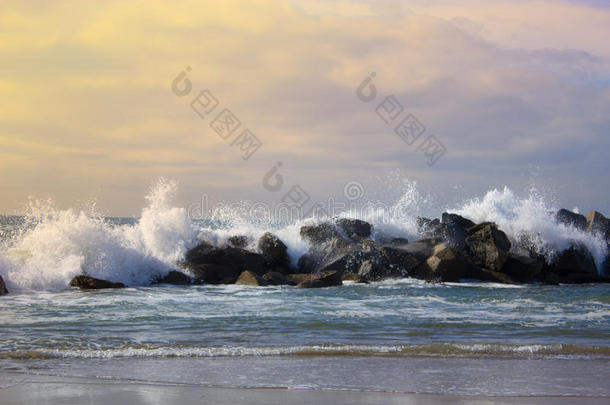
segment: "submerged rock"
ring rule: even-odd
[[[336,225],[343,231],[348,238],[355,240],[367,238],[371,235],[371,231],[372,227],[368,222],[356,219],[341,218],[336,221]]]
[[[0,296],[3,295],[5,295],[9,293],[5,285],[4,281],[0,275]]]
[[[505,233],[499,230],[495,224],[490,222],[477,225],[468,229],[469,234],[465,241],[474,264],[487,269],[495,271],[500,271],[507,259],[511,244]]]
[[[251,271],[247,270],[242,272],[235,283],[239,285],[256,286],[268,286],[269,284],[266,279]]]
[[[580,230],[585,230],[587,226],[587,220],[585,216],[573,212],[565,209],[560,209],[556,214],[555,218],[557,222],[563,224],[567,226],[572,226]]]
[[[99,279],[84,275],[80,275],[75,277],[70,281],[69,285],[73,287],[77,287],[83,289],[97,289],[120,288],[125,288],[125,284],[118,282],[113,282],[105,280]]]
[[[309,275],[308,278],[300,282],[297,286],[299,288],[320,288],[327,287],[338,286],[342,285],[342,280],[339,272],[335,271],[326,271],[315,274]]]
[[[264,274],[262,278],[267,281],[269,285],[294,285],[303,280],[296,281],[292,276],[288,275],[278,272],[272,271],[274,272],[269,272]]]
[[[262,254],[266,267],[270,269],[275,268],[289,268],[289,259],[287,251],[287,246],[276,236],[268,232],[261,236],[258,242],[258,251]]]

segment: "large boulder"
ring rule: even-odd
[[[511,243],[505,233],[498,229],[496,225],[488,222],[477,225],[468,229],[469,235],[465,240],[465,242],[474,264],[480,267],[495,271],[500,271],[508,257],[508,253],[511,247]]]
[[[418,233],[425,238],[438,238],[442,237],[443,231],[443,227],[440,220],[438,218],[433,220],[423,217],[417,217],[416,222]]]
[[[565,209],[560,209],[556,214],[555,218],[557,222],[565,225],[574,227],[580,230],[585,230],[587,226],[587,220],[584,216]]]
[[[0,296],[3,295],[5,295],[9,293],[5,285],[4,281],[0,275]]]
[[[368,222],[356,219],[339,218],[336,222],[337,227],[349,238],[355,240],[363,239],[370,237],[372,227]]]
[[[542,271],[544,263],[542,260],[528,256],[509,253],[507,259],[502,268],[501,272],[509,276],[510,278],[519,282],[531,282],[536,280],[540,275]]]
[[[311,243],[316,244],[320,244],[328,241],[333,238],[340,236],[337,230],[333,224],[329,223],[321,223],[321,224],[306,226],[302,226],[300,230],[300,234],[301,238]]]
[[[595,276],[598,274],[596,265],[592,255],[588,249],[583,245],[576,244],[567,249],[559,252],[550,264],[550,271],[559,275],[580,274],[587,274]]]
[[[441,232],[441,236],[447,246],[459,249],[463,249],[465,245],[465,241],[468,235],[467,229],[474,227],[475,223],[467,219],[456,214],[442,213]]]
[[[247,270],[242,272],[234,284],[240,285],[255,286],[268,286],[269,284],[267,280],[255,273],[251,271]]]
[[[298,268],[301,273],[314,273],[338,261],[349,253],[352,243],[340,237],[337,236],[323,242],[312,245],[308,252],[300,257],[298,261]]]
[[[470,267],[463,278],[483,281],[507,284],[518,284],[518,282],[514,280],[508,275],[502,272],[495,271],[482,268],[478,267]]]
[[[340,273],[336,271],[328,271],[310,275],[307,279],[300,282],[297,286],[299,288],[318,288],[327,287],[338,286],[342,285],[342,281]]]
[[[428,275],[423,275],[424,277],[440,281],[458,281],[465,276],[470,267],[469,263],[461,253],[455,249],[451,248],[444,244],[438,244],[433,251],[433,255],[426,260],[425,266],[428,271]]]
[[[193,274],[196,279],[206,282],[215,283],[221,282],[228,283],[234,282],[241,273],[246,270],[250,270],[259,275],[263,275],[265,271],[264,259],[262,255],[239,248],[231,247],[217,248],[204,242],[187,252],[183,265]]]
[[[179,271],[172,270],[162,277],[155,278],[153,281],[153,284],[164,284],[183,285],[187,285],[193,282],[193,278]]]
[[[118,282],[113,282],[105,280],[99,279],[84,275],[75,276],[70,282],[70,286],[79,288],[84,289],[97,289],[120,288],[125,288],[125,284]]]
[[[596,233],[607,236],[610,230],[610,220],[600,213],[596,211],[590,211],[586,216],[587,225],[587,229],[591,232]]]
[[[474,222],[457,214],[443,213],[442,216],[441,223],[448,225],[455,225],[465,230],[472,227],[476,225]]]
[[[283,268],[289,268],[289,259],[287,251],[287,246],[276,236],[268,232],[261,236],[258,242],[258,251],[262,254],[265,264],[268,269]]]

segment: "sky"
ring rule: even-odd
[[[148,1],[2,1],[0,9],[0,213],[23,213],[29,199],[52,199],[59,208],[84,206],[94,200],[102,214],[120,216],[137,215],[145,204],[144,197],[152,182],[161,176],[179,181],[178,203],[186,206],[207,197],[212,201],[278,201],[297,184],[314,201],[344,196],[346,184],[358,183],[370,196],[393,192],[395,176],[416,181],[420,189],[449,200],[483,195],[489,189],[505,186],[524,194],[533,186],[552,194],[560,205],[585,211],[596,208],[610,214],[610,163],[610,9],[605,1],[514,0],[406,1]],[[426,130],[410,145],[393,131],[398,122],[411,114]],[[241,123],[233,134],[217,133],[210,125],[226,107]],[[214,110],[201,116],[191,107],[205,89],[218,103]],[[363,101],[356,90],[373,72],[374,100]],[[246,128],[259,140],[261,147],[241,150],[239,140]],[[428,140],[441,143],[444,154],[430,166],[434,156],[425,155]],[[284,183],[278,191],[268,185],[280,175]],[[396,103],[393,111],[383,103],[391,95]],[[270,172],[280,162],[279,171]]]

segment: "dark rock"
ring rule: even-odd
[[[459,281],[467,272],[470,266],[467,260],[458,251],[443,244],[438,244],[433,251],[433,255],[426,260],[425,264],[429,272],[429,278],[440,281]]]
[[[457,214],[443,213],[441,223],[449,225],[456,225],[465,230],[469,228],[474,227],[476,224],[472,221]]]
[[[173,270],[169,272],[164,276],[156,279],[152,283],[159,284],[166,284],[183,285],[187,285],[192,283],[193,281],[191,277],[183,273],[178,271]]]
[[[352,281],[356,283],[369,284],[367,283],[369,282],[359,275],[354,273],[346,273],[341,275],[342,282],[343,281]]]
[[[290,280],[296,285],[302,282],[311,278],[312,274],[302,273],[293,273],[287,275]]]
[[[5,295],[9,293],[5,285],[4,281],[0,275],[0,296],[3,295]]]
[[[240,235],[236,236],[231,236],[228,240],[229,244],[234,247],[244,249],[248,246],[251,240],[248,236],[243,235]]]
[[[516,255],[512,253],[509,253],[508,257],[502,268],[501,272],[507,274],[510,278],[520,282],[531,282],[537,279],[543,268],[543,261],[539,259],[521,255]]]
[[[69,282],[70,286],[74,287],[78,287],[82,289],[96,289],[119,288],[125,288],[125,284],[118,282],[113,282],[105,280],[99,279],[84,275],[80,275],[75,277]]]
[[[339,237],[340,236],[336,229],[332,224],[328,223],[322,223],[315,225],[309,226],[305,226],[301,227],[300,232],[301,238],[311,243],[318,244],[326,242],[335,237]]]
[[[578,274],[580,273],[593,275],[597,276],[597,269],[592,255],[584,245],[573,245],[568,249],[558,253],[556,257],[552,261],[550,265],[550,271],[559,275]]]
[[[587,228],[590,232],[597,233],[603,235],[608,235],[610,228],[610,220],[600,213],[596,211],[591,211],[585,216],[587,223]]]
[[[407,238],[397,237],[399,238],[392,238],[389,243],[391,246],[395,246],[404,245],[408,244],[409,242]]]
[[[296,286],[299,288],[318,288],[327,287],[338,286],[342,285],[342,280],[339,272],[335,271],[329,271],[310,275],[308,278],[301,282]]]
[[[357,275],[362,279],[368,281],[372,281],[384,279],[387,273],[386,269],[380,266],[376,263],[370,260],[365,260],[360,266],[358,270]]]
[[[511,243],[505,233],[499,230],[495,224],[491,223],[483,223],[467,229],[470,235],[464,240],[467,246],[472,258],[474,264],[487,269],[495,271],[500,271],[506,260],[511,247]]]
[[[400,245],[398,246],[384,246],[381,250],[387,261],[388,268],[385,269],[385,274],[384,278],[391,277],[404,277],[406,276],[417,277],[416,270],[423,260],[418,258],[404,249],[404,245]]]
[[[440,220],[436,219],[432,220],[427,218],[421,217],[417,217],[416,221],[418,232],[421,235],[426,238],[437,238],[442,237],[442,230],[443,228]]]
[[[253,286],[268,286],[269,284],[267,280],[255,273],[251,271],[247,270],[242,272],[234,284],[242,285]]]
[[[519,284],[508,275],[502,272],[495,271],[482,268],[478,267],[471,267],[465,274],[464,278],[477,280],[483,281],[500,283],[507,284]]]
[[[371,225],[367,222],[361,220],[355,219],[339,218],[336,222],[337,226],[345,233],[347,237],[356,240],[360,239],[367,238],[371,235]]]
[[[565,209],[560,209],[556,214],[555,218],[557,222],[563,224],[567,226],[572,226],[580,230],[585,230],[587,226],[587,219],[583,215],[575,213]]]
[[[204,242],[198,246],[188,251],[183,265],[193,273],[195,277],[204,280],[211,277],[213,273],[217,273],[217,282],[222,282],[224,278],[237,278],[241,272],[248,270],[252,271],[259,275],[265,274],[264,259],[262,255],[239,248],[232,247],[220,248],[214,247]]]
[[[298,263],[299,270],[303,273],[313,273],[319,271],[324,268],[337,261],[349,253],[351,243],[340,237],[333,237],[325,242],[324,242],[311,246],[308,252],[299,258]]]
[[[295,279],[289,275],[284,274],[280,272],[268,272],[263,275],[263,279],[267,281],[269,285],[295,285],[299,283]],[[301,281],[303,280],[299,280],[299,282]]]
[[[193,265],[189,267],[193,275],[196,282],[203,283],[217,284],[221,283],[230,284],[234,283],[239,275],[241,274],[241,270],[233,268],[229,266],[210,263],[200,263],[202,264]]]
[[[287,250],[287,246],[276,236],[268,232],[261,236],[258,242],[258,250],[262,254],[266,268],[289,267],[289,260]]]

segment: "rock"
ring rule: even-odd
[[[230,284],[234,283],[242,271],[229,266],[210,263],[201,263],[203,264],[192,265],[189,268],[194,277],[195,281],[201,283],[220,284],[218,283]]]
[[[436,245],[443,241],[439,238],[431,238],[427,239],[424,239],[413,242],[406,245],[401,245],[396,247],[408,253],[421,262],[424,261],[433,254],[433,250]]]
[[[325,242],[324,242],[311,246],[308,252],[299,258],[298,263],[299,270],[303,273],[314,273],[323,269],[345,256],[349,253],[352,243],[349,242],[340,237],[333,237]]]
[[[286,245],[276,236],[268,232],[261,236],[258,242],[258,251],[262,254],[266,268],[289,267],[289,260]]]
[[[478,280],[483,281],[500,283],[507,284],[520,284],[505,273],[491,270],[485,269],[478,267],[471,267],[467,272],[464,278]]]
[[[367,283],[369,282],[359,275],[355,273],[346,273],[341,275],[342,282],[343,281],[352,281],[356,283],[369,284]]]
[[[231,236],[228,240],[229,244],[234,247],[244,249],[248,246],[251,240],[250,237],[243,235],[240,235],[236,236]]]
[[[318,244],[326,242],[335,237],[340,237],[335,227],[329,223],[321,223],[321,224],[309,226],[304,226],[300,228],[300,233],[301,238],[311,243]]]
[[[4,281],[0,275],[0,296],[5,295],[9,293],[5,285]]]
[[[538,278],[538,277],[542,271],[544,264],[542,260],[522,255],[518,255],[511,253],[509,253],[508,257],[502,268],[501,272],[507,274],[510,278],[520,282],[531,282]]]
[[[563,224],[567,226],[572,226],[580,230],[585,230],[587,226],[587,219],[583,215],[575,213],[565,209],[560,209],[556,214],[555,218],[557,222]]]
[[[464,240],[475,265],[494,271],[500,271],[506,260],[511,247],[511,243],[505,233],[499,230],[495,224],[491,223],[483,223],[467,229],[470,235]]]
[[[568,249],[558,253],[550,265],[550,271],[559,275],[578,274],[587,274],[597,276],[597,269],[593,257],[587,248],[583,245],[573,245]]]
[[[443,244],[439,244],[434,248],[432,256],[427,259],[425,263],[427,268],[429,271],[429,275],[432,279],[442,281],[459,281],[465,275],[469,268],[469,264],[467,261],[458,251]]]
[[[249,270],[261,276],[265,272],[264,259],[262,255],[239,248],[232,247],[220,248],[219,249],[204,242],[186,253],[183,265],[193,273],[195,277],[204,280],[212,275],[212,273],[217,273],[217,282],[221,282],[225,278],[237,278],[243,271]]]
[[[299,288],[321,288],[325,287],[338,286],[342,285],[342,280],[339,272],[335,271],[329,271],[310,275],[308,278],[301,282],[296,286]]]
[[[247,270],[242,272],[235,283],[235,284],[239,285],[256,286],[268,286],[269,284],[267,280],[255,273],[251,271]]]
[[[417,217],[416,221],[418,233],[426,238],[438,238],[442,236],[442,225],[440,220],[436,219],[432,220],[427,218],[421,217]]]
[[[269,285],[294,285],[303,280],[296,281],[289,275],[284,274],[280,272],[268,272],[263,275],[263,279],[267,281]]]
[[[152,283],[159,284],[166,284],[183,285],[187,285],[192,283],[193,281],[191,277],[183,273],[178,271],[173,270],[169,272],[164,276],[156,279]]]
[[[370,260],[365,260],[360,266],[358,270],[357,274],[362,280],[371,281],[381,280],[381,279],[385,278],[386,273],[385,269],[377,264]]]
[[[475,223],[467,219],[456,214],[442,213],[441,234],[442,237],[447,246],[459,249],[463,249],[465,245],[465,241],[468,235],[467,229],[474,227]]]
[[[590,211],[586,216],[587,226],[587,230],[591,232],[607,236],[610,230],[610,220],[600,213],[596,211]]]
[[[312,275],[307,273],[291,273],[293,274],[288,274],[287,277],[296,285],[306,280],[310,279]]]
[[[406,277],[404,276],[418,277],[416,270],[422,261],[404,249],[404,245],[397,246],[384,246],[381,250],[387,261],[387,269],[384,269],[385,274],[383,278],[392,277]]]
[[[75,277],[70,281],[69,285],[73,287],[78,287],[82,289],[96,289],[119,288],[125,288],[125,284],[118,282],[113,282],[105,280],[99,279],[84,275],[80,275]]]
[[[367,238],[371,235],[371,225],[367,222],[361,220],[355,219],[339,218],[336,222],[338,228],[342,230],[348,238],[355,240]]]

